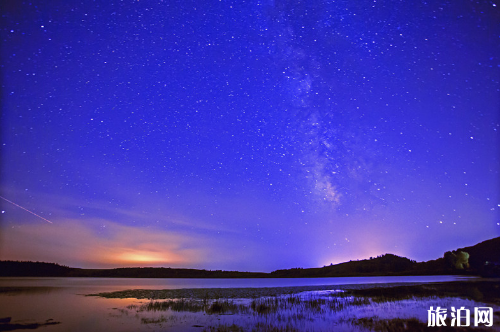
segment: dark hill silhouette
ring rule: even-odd
[[[463,274],[493,276],[499,276],[500,258],[500,236],[469,247],[460,248],[452,252],[448,252],[441,258],[425,262],[417,262],[404,257],[388,254],[368,259],[348,262],[316,268],[296,268],[279,270],[269,273],[187,269],[169,268],[136,267],[111,269],[85,269],[73,268],[52,263],[8,261],[0,261],[0,276],[4,277],[21,276],[50,277],[106,277],[129,278],[281,278],[371,276],[422,275]],[[455,265],[450,263],[449,257],[455,257],[465,251],[469,256],[469,263],[466,269],[458,270]]]
[[[85,277],[107,277],[130,278],[211,278],[258,278],[265,277],[266,273],[250,272],[227,271],[217,270],[202,270],[194,269],[172,268],[134,267],[129,268],[103,269],[76,269],[71,274],[71,276]]]
[[[0,261],[0,276],[7,277],[16,276],[51,277],[67,276],[74,269],[66,266],[62,266],[58,264],[54,263],[37,262],[15,261]]]
[[[411,271],[416,262],[409,259],[391,254],[386,254],[376,258],[372,258],[365,260],[353,261],[317,268],[304,269],[300,268],[285,270],[278,270],[271,273],[272,277],[336,277],[359,276],[382,275],[400,275],[407,271]]]
[[[407,258],[401,257],[391,254],[387,254],[378,257],[365,260],[353,261],[317,268],[304,269],[298,268],[283,270],[278,270],[271,273],[272,277],[337,277],[360,276],[371,276],[412,275],[434,275],[457,274],[482,275],[497,276],[497,268],[500,262],[500,237],[487,240],[473,246],[461,248],[450,253],[456,254],[462,251],[469,254],[469,261],[470,267],[464,270],[457,269],[448,262],[444,257],[434,260],[418,263]],[[485,261],[489,262],[490,269],[494,269],[494,271],[485,271]]]
[[[266,277],[265,273],[231,271],[186,269],[141,267],[120,268],[112,269],[86,269],[72,268],[52,263],[37,262],[15,261],[0,261],[0,277],[10,277],[14,276],[23,277],[29,276],[44,277],[93,277],[126,278],[253,278]]]

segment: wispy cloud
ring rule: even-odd
[[[56,225],[40,224],[24,224],[2,229],[3,238],[1,243],[0,259],[51,261],[73,266],[82,267],[154,266],[191,266],[199,264],[208,258],[210,251],[204,244],[204,239],[172,232],[168,232],[153,228],[142,228],[122,225],[108,221],[101,231],[96,231],[96,225],[91,222],[84,223],[73,220],[67,220]]]
[[[32,192],[29,196],[25,193],[7,192],[44,216],[49,216],[54,224],[47,224],[26,212],[8,204],[0,227],[0,259],[49,261],[77,267],[100,268],[131,266],[154,266],[223,269],[239,269],[262,270],[263,266],[274,268],[269,262],[274,259],[270,256],[261,254],[269,251],[273,236],[261,235],[272,230],[276,232],[289,219],[274,204],[252,198],[250,193],[240,197],[213,197],[200,193],[190,193],[190,199],[197,204],[173,206],[173,202],[160,196],[137,197],[129,198],[130,191],[118,193],[114,196],[117,200],[130,202],[130,204],[116,204],[106,199],[88,199]],[[252,231],[257,231],[259,236],[251,236]]]

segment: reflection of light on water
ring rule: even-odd
[[[430,306],[447,308],[460,307],[471,308],[488,305],[470,300],[458,298],[441,298],[435,297],[378,302],[369,299],[350,296],[346,296],[342,290],[331,290],[327,291],[309,291],[296,294],[252,299],[239,299],[227,300],[239,308],[223,314],[211,314],[201,309],[195,312],[165,310],[161,312],[152,312],[137,310],[134,314],[141,319],[142,324],[153,326],[169,326],[173,328],[198,324],[204,326],[230,326],[235,323],[246,330],[254,330],[256,326],[261,327],[265,326],[280,330],[286,330],[291,328],[301,330],[328,331],[334,330],[339,331],[366,331],[363,327],[354,324],[358,319],[371,318],[378,320],[407,319],[415,318],[423,323],[427,324],[427,312]],[[207,305],[208,308],[213,302],[218,300],[210,300]]]
[[[307,291],[299,293],[297,295],[306,297],[314,295],[322,297],[323,296],[332,296],[332,295],[345,293],[345,290],[337,289],[333,290],[327,290],[311,291]]]
[[[370,298],[356,297],[335,286],[330,290],[310,290],[287,295],[267,296],[258,296],[260,290],[274,288],[236,288],[220,290],[218,301],[228,301],[233,303],[237,308],[229,312],[219,313],[209,313],[202,308],[197,311],[176,310],[139,311],[140,307],[153,302],[147,299],[127,298],[107,298],[79,295],[95,293],[105,290],[142,289],[149,295],[152,289],[165,288],[166,280],[153,279],[149,280],[118,279],[52,278],[2,278],[0,282],[0,286],[31,291],[0,294],[0,317],[12,317],[12,321],[42,322],[52,318],[62,324],[42,327],[45,332],[52,332],[73,330],[118,331],[136,331],[167,330],[172,332],[181,331],[199,331],[204,330],[194,325],[208,328],[223,325],[230,326],[234,323],[246,331],[265,330],[255,326],[274,326],[278,330],[284,330],[315,331],[367,331],[366,327],[355,324],[362,319],[386,320],[415,318],[427,325],[427,314],[430,306],[445,308],[450,312],[452,306],[470,308],[493,305],[495,313],[499,311],[499,306],[453,297],[437,297],[415,298],[377,302]],[[213,288],[203,288],[200,292],[184,290],[183,295],[173,298],[174,301],[197,301],[202,304],[206,300],[208,308],[217,297],[203,297],[204,292]],[[267,310],[263,307],[258,308],[258,304],[271,304],[276,302],[276,310]],[[495,324],[490,330],[500,332],[498,317],[495,315]],[[49,292],[32,291],[35,287],[51,287]],[[192,279],[187,283],[181,283],[182,287],[192,286]],[[259,310],[252,309],[252,301],[256,301],[254,307]]]
[[[417,318],[423,322],[427,322],[427,310],[432,306],[436,307],[439,306],[443,308],[459,307],[463,306],[467,308],[473,308],[477,306],[487,306],[484,304],[469,300],[458,298],[440,298],[435,297],[431,298],[427,298],[411,299],[395,301],[391,301],[378,303],[373,301],[368,305],[356,307],[349,307],[344,311],[347,316],[359,318],[378,317],[382,319],[409,318]]]

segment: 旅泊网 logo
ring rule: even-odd
[[[447,308],[442,308],[438,305],[435,309],[432,305],[428,311],[428,327],[438,326],[446,326],[446,319],[447,317],[451,319],[450,326],[471,326],[471,311],[463,306],[458,309],[452,306],[448,317],[448,312]],[[491,327],[493,324],[493,308],[489,307],[475,307],[473,313],[473,326],[481,326]]]

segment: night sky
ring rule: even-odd
[[[250,271],[270,271],[283,268],[315,267],[391,253],[419,261],[441,258],[445,252],[500,236],[500,4],[493,1],[384,1],[380,0],[338,1],[204,1],[35,1],[1,0],[1,188],[0,259],[51,261],[75,267],[161,266]]]

